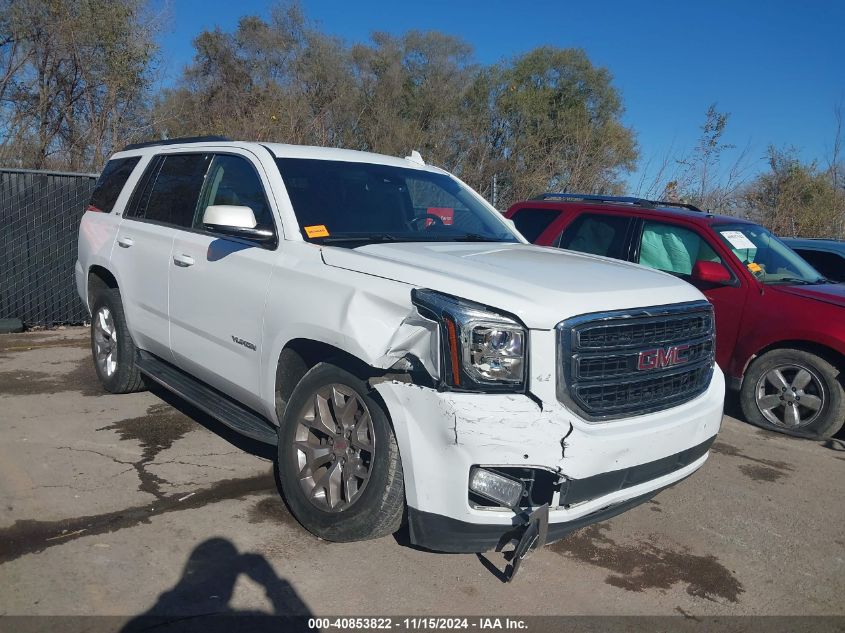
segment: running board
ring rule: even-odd
[[[259,415],[236,402],[209,386],[145,351],[139,351],[136,358],[136,365],[142,373],[154,381],[235,431],[245,436],[260,442],[276,446],[278,442],[276,427]]]

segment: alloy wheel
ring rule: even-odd
[[[319,389],[299,415],[294,436],[294,457],[301,487],[310,503],[321,510],[329,512],[340,512],[349,508],[360,498],[370,478],[375,448],[375,440],[371,415],[364,401],[353,389],[341,384],[330,384]]]
[[[825,404],[825,390],[822,382],[816,373],[807,367],[792,364],[778,366],[765,373],[757,382],[755,394],[757,406],[765,418],[772,424],[778,427],[792,429],[802,428],[811,424],[818,418]]]
[[[113,317],[108,307],[103,306],[97,312],[93,319],[94,344],[95,348],[95,361],[102,375],[110,377],[115,373],[117,366],[117,333]]]

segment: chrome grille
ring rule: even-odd
[[[712,314],[698,314],[672,317],[662,320],[637,323],[605,323],[588,325],[577,332],[579,349],[605,349],[609,347],[628,347],[646,344],[663,344],[678,340],[698,338],[709,335],[712,329]]]
[[[626,416],[638,415],[675,406],[692,399],[705,391],[712,375],[715,348],[713,312],[709,302],[696,302],[684,304],[584,315],[563,322],[557,326],[558,346],[558,366],[557,389],[559,400],[572,408],[588,421],[600,421]]]

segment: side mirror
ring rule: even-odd
[[[242,238],[264,243],[272,242],[275,238],[274,233],[269,230],[256,228],[257,222],[251,208],[246,206],[228,205],[211,205],[206,208],[203,215],[203,225],[206,230],[223,235]]]
[[[716,262],[702,260],[695,263],[691,275],[692,281],[704,284],[727,285],[731,283],[733,279],[731,273],[723,264]]]

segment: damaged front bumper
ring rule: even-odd
[[[403,464],[410,533],[413,543],[433,550],[455,552],[484,552],[520,538],[533,507],[512,509],[479,505],[471,500],[468,489],[471,467],[521,468],[553,473],[557,483],[549,499],[547,543],[561,538],[573,530],[623,512],[695,472],[707,460],[707,451],[720,427],[723,409],[724,381],[717,367],[708,390],[692,401],[665,411],[598,424],[584,422],[556,401],[549,402],[518,394],[481,394],[442,392],[408,383],[385,381],[373,385],[384,401],[391,416]]]

